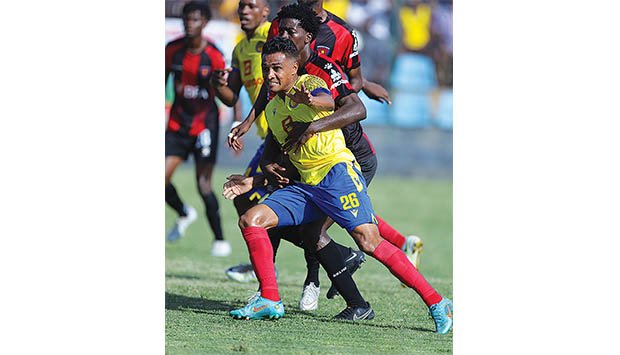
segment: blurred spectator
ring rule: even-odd
[[[432,11],[431,7],[426,1],[418,0],[405,0],[398,13],[399,23],[401,31],[401,50],[406,51],[428,54],[429,46],[431,42],[431,31]]]
[[[432,7],[432,14],[431,33],[434,43],[433,54],[433,58],[436,66],[437,78],[439,86],[444,87],[452,87],[452,63],[453,59],[452,34],[452,1],[441,1],[433,0]]]
[[[344,20],[348,22],[347,15],[350,5],[350,0],[323,0],[323,8],[328,11]]]
[[[388,88],[391,65],[393,58],[394,42],[391,38],[390,20],[390,16],[392,9],[392,0],[352,0],[347,15],[348,22],[355,28],[358,34],[361,57],[364,63],[362,67],[364,77],[370,80],[378,83]]]

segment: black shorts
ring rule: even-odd
[[[361,161],[358,161],[359,166],[360,164],[362,174],[366,182],[366,185],[369,186],[371,182],[375,175],[377,168],[377,158],[374,154]]]
[[[218,141],[218,128],[215,129],[205,129],[197,136],[192,136],[185,134],[168,130],[166,131],[165,142],[165,156],[177,156],[186,161],[190,153],[193,153],[195,162],[203,162],[215,164],[217,155]]]

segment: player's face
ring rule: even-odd
[[[190,38],[194,38],[202,35],[202,32],[207,23],[207,19],[202,16],[200,11],[196,10],[191,12],[184,16],[183,21],[184,28],[186,36]]]
[[[286,57],[284,53],[278,52],[263,56],[263,65],[262,63],[263,76],[266,80],[270,90],[276,93],[288,91],[292,86],[297,78],[297,72],[298,66],[296,60],[293,58]]]
[[[300,21],[297,19],[284,18],[280,20],[279,27],[279,36],[285,38],[292,40],[296,47],[298,51],[302,50],[305,46],[307,44],[311,42],[312,36],[303,29],[300,25]]]
[[[266,18],[269,12],[269,8],[265,0],[240,0],[237,11],[240,21],[241,29],[244,31],[252,31],[256,29]]]

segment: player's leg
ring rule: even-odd
[[[429,308],[435,322],[437,332],[443,334],[447,333],[451,327],[452,323],[452,310],[451,301],[442,297],[428,282],[423,276],[409,261],[407,257],[401,250],[385,240],[380,236],[376,224],[364,224],[356,227],[349,232],[362,251],[375,258],[390,270],[390,272],[404,284],[413,289],[417,292]]]
[[[420,258],[420,254],[423,248],[423,243],[420,237],[413,235],[406,237],[379,216],[375,215],[376,219],[377,219],[379,232],[382,238],[404,251],[409,259],[416,268],[419,268]],[[369,157],[359,160],[362,175],[366,181],[366,185],[369,186],[376,173],[378,164],[376,155],[370,155]]]
[[[410,262],[401,250],[383,239],[379,234],[371,203],[364,180],[360,178],[360,172],[354,163],[340,163],[333,167],[320,184],[309,189],[314,201],[322,211],[332,217],[336,223],[348,231],[362,251],[374,257],[387,267],[401,282],[416,290],[431,310],[439,333],[446,333],[451,328],[451,311],[445,311],[450,307],[443,307],[449,300],[444,300],[430,285]],[[433,309],[438,311],[433,313]]]
[[[248,249],[252,265],[259,283],[259,287],[261,291],[261,295],[253,299],[249,304],[242,308],[230,311],[230,314],[235,318],[261,319],[264,318],[280,318],[284,313],[284,308],[280,298],[274,270],[273,253],[267,230],[274,227],[278,224],[278,216],[268,205],[260,204],[251,208],[242,215],[239,219],[239,225]]]
[[[358,250],[353,249],[340,244],[332,240],[335,244],[341,254],[348,272],[352,275],[361,267],[361,264],[365,262],[365,258],[364,253]],[[329,240],[331,239],[327,233],[327,230],[332,226],[334,222],[331,218],[327,217],[321,229],[321,240]],[[338,288],[337,288],[332,284],[328,290],[326,297],[331,300],[339,294]]]
[[[214,256],[228,256],[231,252],[231,247],[229,243],[224,240],[221,224],[220,210],[218,200],[212,189],[212,176],[216,161],[217,155],[218,131],[219,126],[216,120],[208,120],[209,126],[198,135],[195,145],[194,154],[196,165],[196,179],[198,191],[204,203],[207,220],[214,234],[215,239],[213,245],[211,253]]]
[[[179,196],[175,187],[171,182],[172,176],[177,168],[187,157],[192,148],[193,138],[182,135],[177,132],[167,131],[165,142],[165,202],[178,213],[178,217],[174,225],[168,233],[167,238],[168,241],[175,241],[181,238],[184,234],[187,227],[197,219],[197,215],[196,210],[192,207],[183,203]]]
[[[196,162],[196,180],[199,193],[204,203],[207,220],[214,234],[215,239],[211,253],[214,256],[228,256],[231,252],[230,244],[224,240],[222,231],[219,204],[215,194],[212,189],[212,176],[214,164],[210,162]]]
[[[348,270],[339,247],[327,234],[321,233],[324,225],[325,218],[316,222],[308,224],[302,226],[302,236],[304,236],[304,243],[306,250],[312,251],[321,265],[326,271],[335,288],[342,294],[343,298],[347,304],[346,309],[334,317],[335,319],[350,320],[369,320],[374,318],[374,312],[369,304],[363,297],[359,291]],[[300,302],[300,308],[304,303],[304,297]],[[318,293],[316,298],[318,303]],[[305,303],[310,303],[308,299]]]

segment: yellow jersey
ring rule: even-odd
[[[422,50],[429,42],[431,37],[430,32],[431,19],[432,15],[430,6],[426,4],[420,4],[416,9],[406,6],[402,7],[399,12],[400,23],[401,23],[403,30],[403,38],[402,40],[405,47],[411,50]]]
[[[248,93],[253,104],[256,101],[263,83],[262,70],[262,48],[266,40],[270,26],[270,22],[265,22],[257,28],[251,38],[244,37],[235,47],[233,51],[231,65],[235,69],[239,71],[242,83]],[[258,134],[263,140],[267,133],[267,123],[263,112],[260,116],[256,118],[255,123]]]
[[[343,162],[353,162],[355,158],[351,151],[347,148],[343,133],[339,128],[329,131],[316,133],[293,154],[294,146],[289,153],[290,160],[299,172],[303,183],[316,186],[327,174],[334,165]],[[292,127],[291,122],[311,122],[332,114],[333,110],[320,110],[304,104],[297,104],[285,95],[284,100],[280,95],[276,95],[267,105],[265,111],[267,123],[274,137],[280,144],[284,143]],[[302,82],[311,93],[316,90],[331,94],[325,82],[318,77],[312,75],[304,74],[297,79],[294,86],[300,90]],[[294,93],[293,88],[287,93]]]

